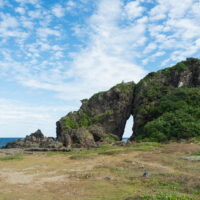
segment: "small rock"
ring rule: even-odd
[[[143,177],[149,177],[150,175],[148,172],[144,172]]]

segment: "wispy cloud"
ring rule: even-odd
[[[23,54],[30,59],[27,61],[19,62],[13,57],[8,61],[5,57],[4,66],[7,64],[17,74],[12,77],[29,87],[45,89],[57,92],[58,96],[67,99],[77,99],[89,96],[94,92],[108,88],[120,81],[140,80],[146,73],[143,67],[138,64],[139,63],[145,66],[149,63],[157,62],[160,57],[167,58],[159,64],[166,65],[175,62],[198,53],[199,49],[200,21],[199,23],[198,1],[192,0],[177,1],[167,0],[147,1],[137,0],[126,3],[121,0],[100,0],[96,2],[94,9],[90,16],[86,18],[84,24],[74,23],[68,31],[58,20],[58,24],[54,26],[55,18],[63,18],[67,9],[74,9],[78,8],[77,3],[70,0],[64,5],[56,3],[52,8],[52,13],[45,8],[42,8],[40,2],[35,0],[33,1],[16,0],[20,5],[31,4],[35,6],[35,9],[29,10],[27,15],[17,18],[8,14],[2,14],[1,33],[3,38],[16,37],[18,41],[19,47]],[[78,51],[70,51],[68,41],[71,33],[80,40],[80,46],[76,43]],[[22,14],[26,13],[23,8],[17,6],[16,11]],[[151,4],[152,8],[144,6],[149,3]],[[15,67],[11,67],[11,62],[15,63]],[[70,90],[70,96],[66,95]]]
[[[199,19],[200,15],[200,10],[199,1],[193,0],[176,1],[170,0],[169,1],[165,0],[158,0],[156,5],[151,9],[149,17],[150,22],[149,27],[150,38],[148,39],[152,42],[149,44],[157,45],[159,50],[161,51],[163,50],[167,52],[168,58],[163,61],[163,66],[185,59],[185,57],[189,57],[195,55],[199,55],[199,50],[200,50],[198,46],[196,46],[196,42],[199,38],[200,32],[200,23]],[[149,56],[148,61],[152,58]]]
[[[65,15],[65,11],[63,7],[59,4],[55,5],[52,9],[53,14],[57,17],[59,17],[59,18],[64,16]]]

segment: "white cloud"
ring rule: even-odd
[[[128,3],[125,5],[125,11],[129,19],[134,19],[141,16],[145,9],[143,8],[145,7],[140,6],[140,2],[138,1],[132,1]]]
[[[38,8],[39,6],[40,8],[40,5],[39,0],[14,0],[17,2],[23,5],[26,4],[31,4]]]
[[[67,0],[66,6],[66,10],[69,11],[73,10],[76,6],[76,5],[75,1],[69,0],[68,2]]]
[[[57,4],[58,5],[55,5],[52,9],[53,14],[57,17],[59,18],[64,16],[65,15],[65,11],[63,7],[61,5]]]
[[[138,81],[143,77],[146,72],[141,68],[135,64],[132,58],[134,53],[134,48],[143,45],[145,36],[141,37],[144,33],[146,20],[141,20],[130,26],[124,27],[117,26],[117,22],[123,12],[124,11],[120,2],[113,0],[108,2],[104,0],[99,4],[97,12],[90,18],[88,25],[89,42],[87,48],[83,48],[79,53],[73,55],[73,61],[70,65],[71,67],[71,71],[66,71],[63,75],[75,77],[75,81],[70,82],[60,85],[54,86],[48,85],[50,84],[40,82],[39,86],[35,81],[28,84],[37,87],[42,87],[48,89],[53,89],[57,90],[62,94],[58,95],[61,97],[74,99],[88,97],[94,92],[103,89],[107,89],[113,85],[122,81],[129,81],[133,80]],[[70,96],[65,95],[70,92]]]
[[[144,53],[149,53],[155,50],[157,47],[156,43],[149,43],[147,47],[145,48]]]
[[[38,28],[37,33],[39,37],[45,40],[46,40],[48,36],[58,36],[56,37],[60,36],[60,31],[53,29],[45,27],[46,28]]]
[[[14,10],[17,12],[21,14],[21,15],[25,14],[26,11],[25,10],[23,7],[18,7]]]
[[[174,0],[158,0],[154,8],[151,9],[149,16],[149,21],[151,22],[148,29],[152,38],[148,38],[152,43],[157,45],[160,51],[165,50],[170,52],[167,59],[163,63],[163,67],[169,64],[185,59],[185,58],[196,54],[200,50],[197,46],[193,46],[193,42],[199,38],[200,32],[200,23],[199,18],[200,16],[198,6],[198,2],[194,0],[172,1]],[[152,55],[149,55],[149,59],[147,58],[145,60],[150,60]],[[160,20],[159,22],[156,20]]]
[[[122,28],[118,23],[125,10],[120,0],[110,0],[112,1],[101,0],[98,5],[97,11],[89,18],[85,28],[82,28],[83,32],[88,39],[86,43],[87,45],[78,52],[73,54],[71,62],[67,61],[59,64],[56,60],[64,56],[63,49],[57,45],[53,45],[49,43],[48,38],[50,36],[61,37],[61,31],[44,26],[45,27],[39,27],[36,32],[39,37],[37,43],[26,45],[25,47],[26,55],[33,60],[23,64],[15,63],[13,73],[16,73],[15,77],[20,83],[29,87],[51,90],[58,93],[58,97],[69,100],[77,100],[87,97],[100,90],[105,90],[122,81],[139,81],[147,72],[136,64],[133,59],[140,56],[136,49],[143,46],[146,39],[144,35],[147,23],[147,18],[143,17],[132,23]],[[45,62],[38,63],[37,61],[41,56],[41,51],[54,51],[54,55]],[[10,66],[11,61],[7,64]]]
[[[41,10],[37,9],[39,10],[33,10],[35,11],[32,10],[28,12],[28,15],[33,19],[41,18],[42,15]]]
[[[147,64],[166,54],[166,51],[179,52],[179,57],[177,53],[170,55],[167,63],[176,59],[184,58],[184,56],[191,55],[198,51],[199,47],[198,42],[200,25],[197,20],[199,15],[195,8],[192,4],[193,0],[185,0],[181,3],[164,0],[165,1],[158,0],[154,7],[144,17],[144,12],[147,8],[143,8],[143,3],[148,3],[144,1],[130,1],[124,5],[122,0],[101,0],[97,2],[97,10],[88,18],[87,23],[83,25],[75,24],[74,29],[76,35],[88,39],[84,41],[84,47],[79,51],[75,53],[71,53],[71,61],[61,61],[58,64],[58,60],[65,57],[64,49],[57,45],[50,43],[50,37],[60,38],[62,35],[61,30],[57,27],[48,26],[53,18],[48,11],[37,9],[28,12],[31,19],[25,18],[21,18],[21,23],[25,26],[29,27],[33,26],[33,19],[42,19],[45,15],[45,20],[40,20],[36,32],[38,37],[36,43],[25,45],[26,55],[33,60],[28,63],[24,63],[21,67],[15,69],[19,75],[17,79],[21,83],[30,87],[40,88],[57,92],[59,97],[67,99],[77,99],[90,96],[93,92],[106,89],[123,80],[128,81],[132,80],[139,81],[147,72],[136,64],[136,59],[142,59],[143,64]],[[58,4],[53,8],[55,16],[60,17],[63,15],[63,5]],[[38,61],[41,56],[43,51],[54,54],[46,62]],[[73,7],[77,6],[75,1],[68,1],[66,6]],[[192,49],[190,48],[192,40],[197,41]],[[163,20],[160,24],[157,21],[156,16]],[[121,27],[122,19],[126,22]],[[31,66],[27,67],[30,62]],[[70,96],[66,95],[70,92]]]
[[[21,23],[23,27],[29,29],[33,29],[34,27],[34,22],[29,19],[25,18],[27,17],[22,16],[20,19]]]
[[[16,18],[8,14],[6,14],[0,13],[0,16],[2,19],[0,23],[0,27],[3,28],[17,28],[15,27],[19,26],[19,24]]]
[[[0,8],[4,7],[5,6],[7,2],[4,0],[0,0]]]
[[[26,39],[27,38],[29,34],[26,32],[20,29],[20,24],[19,20],[15,17],[11,16],[10,14],[6,14],[0,13],[0,20],[1,18],[0,25],[0,38],[2,39],[2,43],[4,43],[11,37],[15,38],[17,42],[17,40],[21,40],[21,41]]]

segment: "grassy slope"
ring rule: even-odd
[[[169,144],[147,143],[140,143],[129,146],[131,147],[104,146],[95,150],[90,150],[78,153],[74,152],[68,153],[37,153],[30,155],[26,155],[0,156],[0,200],[17,200],[21,199],[26,200],[54,200],[129,200],[144,199],[181,200],[200,199],[200,161],[191,161],[191,158],[199,158],[200,152],[200,144],[181,144],[173,143]],[[150,175],[147,179],[142,176],[145,171],[149,171]]]

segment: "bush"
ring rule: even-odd
[[[186,139],[194,137],[200,137],[200,92],[199,88],[180,88],[174,91],[169,94],[164,96],[154,105],[150,108],[147,109],[151,112],[148,112],[148,122],[141,127],[139,136],[136,139],[141,140],[148,138],[149,141],[162,142],[169,140],[174,139],[174,138],[178,140],[182,139]],[[143,114],[145,113],[143,110]]]

